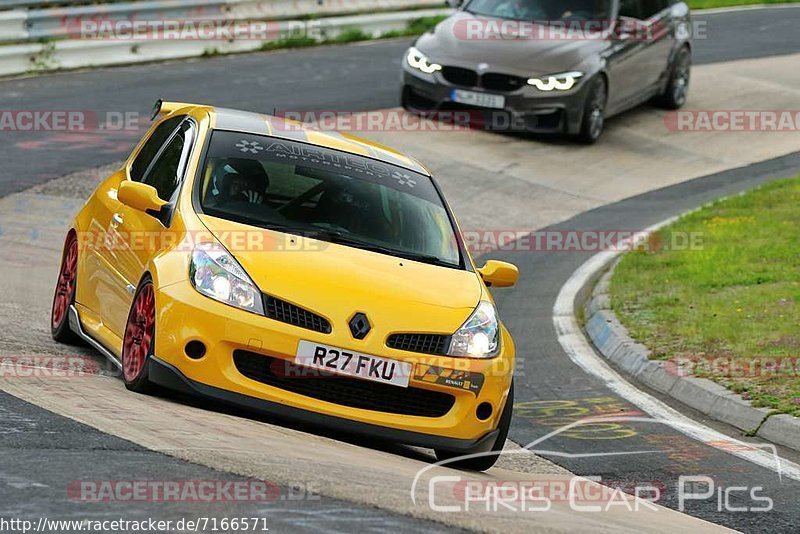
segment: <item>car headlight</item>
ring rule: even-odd
[[[415,47],[411,47],[408,51],[406,58],[407,62],[411,67],[421,71],[422,73],[431,74],[442,69],[442,66],[438,64],[430,62],[428,58]]]
[[[478,358],[490,358],[496,356],[500,347],[500,335],[499,324],[494,306],[489,301],[481,301],[473,313],[455,334],[453,334],[447,354],[451,356]]]
[[[528,80],[528,84],[532,85],[541,91],[550,92],[548,91],[559,90],[565,91],[573,88],[579,79],[583,76],[582,72],[572,71],[574,72],[569,72],[536,78],[531,78]]]
[[[192,284],[198,292],[213,299],[244,310],[263,315],[264,311],[261,293],[241,266],[223,246],[217,243],[200,243],[195,248],[192,254],[190,270],[190,279]]]

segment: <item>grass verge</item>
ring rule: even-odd
[[[793,3],[800,1],[800,0],[688,0],[688,5],[693,9],[701,9],[718,8],[751,5]]]
[[[654,359],[672,359],[685,362],[695,375],[710,378],[751,400],[755,406],[768,407],[780,412],[800,416],[800,208],[800,177],[771,183],[743,195],[721,200],[690,214],[649,238],[649,244],[624,256],[616,269],[611,282],[612,308],[633,338],[650,348]]]
[[[410,37],[420,35],[433,28],[447,16],[432,16],[409,20],[405,29],[387,31],[376,37],[358,28],[347,29],[335,37],[319,41],[307,36],[290,37],[276,41],[264,42],[260,50],[275,50],[293,48],[299,48],[330,44],[342,44],[365,41],[376,39],[383,39],[403,37]]]

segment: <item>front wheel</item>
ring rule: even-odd
[[[51,311],[51,335],[54,340],[61,343],[76,344],[80,341],[78,337],[69,327],[69,308],[74,304],[77,280],[78,254],[78,241],[75,233],[69,233],[65,243],[59,275],[54,294],[54,298]]]
[[[657,103],[666,109],[675,110],[680,108],[687,102],[690,78],[691,60],[691,54],[688,48],[682,47],[677,53],[672,65],[667,85],[663,93],[658,96]]]
[[[125,329],[122,353],[122,361],[123,380],[127,389],[139,393],[148,393],[152,388],[148,375],[148,361],[154,351],[155,339],[155,321],[156,311],[153,282],[148,275],[141,282],[134,298]]]
[[[459,469],[464,469],[476,471],[485,471],[493,467],[498,460],[504,447],[509,431],[512,418],[514,394],[514,386],[513,381],[498,425],[498,435],[492,447],[489,452],[483,453],[479,456],[468,457],[478,452],[456,452],[438,449],[435,449],[436,458],[440,461],[452,460],[443,466]],[[455,460],[461,456],[466,456],[466,458]]]
[[[606,84],[602,76],[597,75],[591,82],[586,98],[580,132],[577,138],[582,142],[588,144],[594,144],[600,137],[604,129],[605,121],[605,111],[607,96]]]

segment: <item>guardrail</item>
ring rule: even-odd
[[[117,65],[259,50],[272,41],[277,41],[301,27],[313,25],[315,32],[310,37],[318,41],[334,40],[342,34],[356,30],[366,36],[379,37],[390,32],[402,31],[415,19],[449,14],[451,10],[446,8],[380,12],[371,14],[319,17],[319,11],[310,11],[315,6],[335,12],[336,6],[347,5],[347,11],[360,11],[366,6],[388,10],[398,6],[420,8],[431,4],[430,0],[324,0],[323,5],[317,5],[317,0],[226,0],[190,0],[181,2],[173,1],[143,2],[105,5],[100,9],[93,5],[91,19],[70,18],[78,15],[90,16],[85,7],[35,11],[12,10],[0,13],[0,76],[39,72],[53,70]],[[235,20],[252,25],[265,20],[270,21],[270,36],[265,39],[146,39],[83,39],[66,37],[80,37],[80,20],[103,21],[128,20],[161,20],[170,18],[189,21],[201,19],[216,22]],[[134,4],[141,9],[136,12],[129,10]],[[296,18],[314,15],[312,20]]]

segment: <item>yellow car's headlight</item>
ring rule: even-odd
[[[556,90],[563,91],[572,89],[583,75],[583,72],[574,71],[536,78],[532,78],[528,79],[528,84],[532,85],[541,91],[548,92]]]
[[[431,74],[442,69],[441,65],[432,62],[422,53],[414,47],[410,47],[406,56],[406,60],[409,66],[427,74]]]
[[[190,270],[190,279],[192,284],[198,292],[213,299],[241,309],[262,315],[264,314],[263,303],[260,292],[244,270],[226,249],[220,243],[200,243],[195,248],[192,254]]]
[[[475,358],[491,358],[498,354],[500,347],[500,330],[495,308],[489,301],[481,301],[473,313],[456,333],[452,337],[447,355],[453,356]]]

